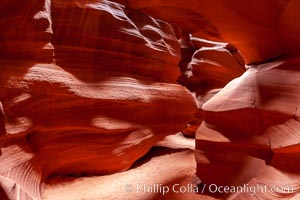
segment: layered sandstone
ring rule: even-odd
[[[5,0],[0,3],[1,28],[0,39],[0,143],[1,147],[0,166],[0,199],[40,199],[43,191],[42,183],[52,176],[69,175],[73,176],[110,174],[128,169],[139,158],[148,152],[151,147],[166,136],[181,131],[190,136],[196,135],[196,148],[197,174],[202,182],[200,188],[210,184],[240,186],[247,184],[251,186],[265,185],[269,192],[221,194],[206,193],[220,197],[236,199],[289,199],[297,194],[300,183],[298,156],[299,152],[299,71],[300,67],[299,51],[300,26],[298,20],[300,3],[296,0],[245,1],[231,0],[190,0],[186,1],[174,0],[128,0],[104,1],[54,0],[12,2]],[[282,189],[275,192],[270,191],[274,186]],[[294,190],[290,191],[283,190],[287,186]]]
[[[259,184],[267,186],[269,192],[261,192],[255,195],[247,193],[239,193],[232,195],[223,195],[231,198],[240,199],[277,198],[288,199],[297,194],[299,183],[299,170],[297,162],[294,158],[298,155],[299,148],[298,120],[298,97],[299,33],[298,12],[296,12],[300,5],[295,1],[280,1],[276,0],[269,2],[254,1],[246,2],[232,0],[200,1],[159,1],[151,2],[143,0],[133,1],[128,0],[128,4],[153,16],[162,18],[180,27],[186,27],[186,31],[194,37],[200,37],[221,42],[227,42],[233,45],[239,50],[245,61],[247,71],[239,78],[232,81],[213,97],[213,90],[207,94],[205,90],[200,91],[200,104],[204,121],[197,132],[196,145],[197,174],[203,182],[202,186],[214,183],[220,186],[228,185],[239,186],[245,184],[255,186]],[[269,189],[276,186],[287,186],[294,189],[293,191],[280,190],[274,193]],[[199,79],[203,77],[198,75],[190,73],[192,79]],[[207,73],[207,77],[218,75],[218,73]],[[225,59],[220,55],[211,60]],[[206,55],[201,53],[198,58],[204,59]],[[192,52],[186,51],[188,55],[196,56]],[[186,59],[187,63],[192,63],[193,59]],[[221,76],[215,80],[222,80]],[[187,20],[192,18],[200,20]],[[199,23],[201,18],[204,23]],[[196,88],[197,84],[191,83]],[[199,87],[205,87],[204,83]],[[172,17],[176,13],[176,17]]]
[[[1,199],[40,199],[42,192],[41,183],[46,181],[48,177],[59,175],[75,175],[73,176],[108,174],[128,169],[135,161],[146,153],[150,148],[167,135],[176,133],[184,129],[195,113],[196,105],[194,99],[189,91],[176,83],[179,73],[180,45],[170,24],[153,18],[115,2],[107,1],[92,2],[55,1],[38,2],[30,1],[22,3],[5,1],[0,4],[3,11],[3,23],[4,30],[1,34],[1,68],[0,75],[1,79],[0,96],[3,109],[0,116],[2,153],[1,158]]]
[[[297,67],[300,65],[298,56],[295,56],[272,62],[251,67],[243,76],[231,82],[217,94],[202,106],[205,113],[205,123],[198,129],[196,146],[197,150],[196,157],[198,160],[197,173],[206,184],[216,183],[220,185],[243,185],[243,184],[267,186],[268,190],[276,186],[288,186],[295,190],[289,192],[281,190],[276,193],[268,192],[260,192],[252,197],[253,199],[258,198],[273,198],[278,197],[285,198],[289,198],[297,193],[297,186],[299,182],[299,168],[296,160],[292,158],[299,150],[299,135],[297,130],[299,125],[298,106],[299,81]],[[247,194],[236,194],[238,199],[246,198]],[[227,174],[226,178],[220,178],[223,174]],[[209,171],[213,172],[208,174]]]

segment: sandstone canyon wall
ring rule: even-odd
[[[168,134],[173,134],[185,128],[187,122],[192,120],[196,107],[194,99],[188,90],[176,83],[180,72],[177,66],[180,58],[180,46],[171,25],[114,2],[106,1],[93,2],[65,1],[24,1],[20,2],[2,1],[0,4],[2,17],[1,26],[5,27],[1,33],[1,81],[0,96],[3,109],[1,113],[1,183],[3,190],[1,199],[27,198],[40,199],[42,191],[41,183],[51,176],[73,174],[107,174],[128,169],[134,161],[141,157],[158,141]]]
[[[268,189],[274,186],[291,186],[295,190],[287,193],[284,189],[274,192],[261,192],[254,195],[248,193],[216,194],[220,197],[236,199],[288,199],[297,194],[300,183],[299,154],[299,72],[300,68],[299,51],[300,24],[297,20],[300,3],[296,0],[245,1],[231,0],[184,0],[124,0],[110,1],[90,0],[84,1],[74,0],[12,1],[5,0],[0,2],[1,24],[0,41],[0,143],[1,147],[0,166],[0,199],[40,199],[43,191],[43,184],[50,176],[65,175],[97,175],[108,174],[128,169],[136,160],[148,152],[150,148],[167,135],[181,131],[192,137],[196,134],[195,158],[197,162],[197,173],[203,185],[210,184],[240,186],[246,184],[251,186],[266,185]]]

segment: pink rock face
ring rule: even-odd
[[[158,20],[114,2],[47,1],[40,5],[33,3],[14,7],[18,4],[6,2],[0,3],[1,7],[10,8],[14,11],[3,13],[4,17],[11,19],[12,27],[6,25],[1,37],[2,44],[6,45],[1,54],[0,89],[0,97],[3,108],[0,117],[1,136],[0,181],[3,189],[1,199],[15,199],[19,193],[22,199],[40,199],[42,192],[41,183],[51,176],[74,174],[90,174],[94,175],[114,173],[128,169],[136,160],[142,156],[155,144],[167,135],[182,131],[186,126],[187,122],[191,121],[196,110],[196,104],[190,92],[175,82],[179,75],[180,46],[175,36],[172,26],[165,22]],[[53,48],[50,61],[44,55],[44,49],[49,46]],[[18,12],[26,15],[21,23],[17,22]],[[13,45],[20,41],[20,47]]]
[[[299,97],[299,74],[297,69],[300,64],[299,56],[293,56],[276,61],[251,67],[243,76],[231,82],[222,90],[203,105],[205,119],[205,123],[198,129],[197,134],[196,146],[197,150],[196,156],[198,159],[197,173],[204,183],[210,184],[227,185],[238,185],[248,184],[252,186],[262,185],[266,185],[269,192],[273,186],[287,186],[294,189],[288,193],[288,197],[295,195],[297,190],[295,186],[299,181],[298,173],[300,169],[297,161],[291,157],[297,156],[299,152],[299,133],[297,132],[299,125],[298,101]],[[276,193],[268,192],[260,192],[251,198],[272,198],[279,197],[283,198],[287,195],[285,191],[281,190]],[[246,198],[247,194],[239,194],[235,195],[239,198]],[[280,174],[285,177],[283,181],[279,181]],[[227,174],[225,178],[220,178],[223,174]],[[264,175],[268,172],[268,176]],[[273,176],[273,180],[269,179]]]
[[[180,40],[182,46],[181,53],[182,58],[179,64],[181,71],[181,75],[178,80],[179,83],[185,86],[194,93],[197,99],[198,110],[192,122],[190,122],[188,128],[183,131],[185,135],[194,137],[196,131],[202,122],[204,117],[203,112],[202,105],[212,97],[219,89],[224,87],[229,82],[233,79],[243,74],[246,71],[244,61],[237,49],[228,43],[214,42],[191,36],[181,31]]]
[[[224,41],[234,45],[241,53],[249,69],[239,78],[232,81],[223,89],[210,99],[200,100],[200,107],[204,103],[202,107],[204,121],[197,132],[196,145],[197,174],[206,186],[210,184],[239,186],[247,183],[253,186],[259,184],[266,185],[269,191],[272,186],[283,186],[294,187],[294,190],[287,194],[282,190],[275,192],[260,192],[254,195],[247,193],[223,194],[225,196],[238,199],[279,198],[288,199],[296,194],[299,183],[299,173],[298,162],[291,158],[298,155],[298,149],[299,137],[297,133],[298,97],[299,33],[298,13],[299,5],[296,1],[281,1],[275,0],[267,3],[259,1],[243,2],[234,0],[196,1],[160,1],[151,2],[143,0],[133,1],[128,0],[128,4],[136,9],[140,9],[156,17],[166,19],[184,28],[189,21],[178,21],[179,17],[201,16],[206,20],[207,24],[201,24],[198,29],[188,29],[188,33],[195,37],[214,38],[219,41]],[[204,59],[209,54],[200,49],[199,54],[192,54],[194,59]],[[210,82],[216,73],[205,73]],[[174,10],[185,12],[178,12],[178,16],[173,19]],[[199,73],[192,78],[198,80],[202,78]],[[221,54],[210,60],[217,61],[221,58]],[[215,72],[212,67],[203,70]],[[217,72],[218,78],[215,80],[223,80]],[[205,97],[205,92],[201,93],[200,97]],[[209,56],[216,55],[215,51]],[[216,31],[210,31],[211,27]],[[164,8],[164,12],[160,11]]]
[[[297,194],[300,180],[299,145],[299,113],[300,75],[299,42],[300,34],[299,13],[300,3],[296,0],[245,1],[231,0],[190,0],[186,1],[172,0],[119,0],[113,1],[101,0],[52,0],[15,2],[2,0],[0,4],[0,151],[0,199],[41,199],[43,191],[42,183],[52,176],[69,175],[78,176],[111,174],[129,169],[135,161],[147,153],[151,147],[166,136],[181,131],[192,138],[196,134],[195,158],[197,163],[197,174],[202,182],[202,188],[210,185],[239,187],[246,184],[250,187],[263,186],[267,191],[225,193],[202,190],[208,194],[230,199],[289,199]]]

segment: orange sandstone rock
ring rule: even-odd
[[[239,186],[245,184],[254,185],[266,185],[269,191],[272,187],[286,185],[295,190],[289,192],[289,197],[296,195],[296,186],[299,181],[298,174],[300,170],[296,160],[291,157],[297,157],[299,150],[299,135],[296,131],[299,125],[298,118],[299,74],[297,69],[300,63],[299,56],[291,56],[280,60],[251,67],[244,75],[230,82],[227,86],[208,101],[203,106],[205,118],[203,123],[197,132],[196,149],[197,147],[196,159],[198,160],[197,173],[202,181],[207,184],[230,185]],[[268,194],[260,193],[251,198],[255,199],[259,197],[272,198],[279,197],[284,198],[286,194],[285,191],[281,190],[274,193],[268,191]],[[271,166],[275,169],[270,172],[269,177],[274,176],[274,180],[270,184],[270,178],[264,176],[264,171],[270,171]],[[285,182],[281,182],[278,177],[280,173],[287,175]],[[235,194],[237,199],[242,198],[246,198],[247,194]],[[221,176],[226,173],[226,177]],[[250,193],[247,198],[250,198]]]
[[[4,199],[18,199],[20,194],[22,199],[40,199],[42,191],[41,183],[46,181],[48,177],[57,175],[108,174],[128,169],[136,160],[144,155],[150,148],[167,135],[182,131],[192,119],[196,109],[195,100],[187,89],[176,83],[179,73],[180,46],[171,25],[166,22],[155,19],[121,4],[109,1],[96,2],[92,1],[48,1],[41,4],[34,1],[15,8],[18,3],[5,1],[0,4],[2,8],[11,8],[12,12],[1,13],[5,18],[9,18],[14,27],[3,25],[5,31],[0,35],[4,46],[0,58],[1,67],[0,76],[0,98],[5,116],[6,135],[1,146],[0,167],[0,180],[3,191],[0,192]],[[43,49],[49,46],[54,50],[46,60]],[[21,25],[17,20],[19,12],[24,14]],[[2,125],[1,134],[3,133],[3,118],[1,114],[0,123]],[[19,46],[14,46],[17,42]]]

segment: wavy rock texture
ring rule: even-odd
[[[300,186],[298,157],[299,153],[299,71],[300,67],[299,52],[300,25],[298,20],[300,4],[297,0],[244,1],[232,0],[157,0],[153,1],[141,0],[85,0],[54,0],[13,2],[5,0],[0,3],[0,24],[3,29],[0,34],[0,138],[1,151],[0,162],[0,199],[40,199],[43,191],[42,183],[52,176],[63,175],[108,174],[128,169],[134,162],[165,136],[181,131],[193,137],[196,131],[196,148],[197,174],[202,181],[201,189],[209,184],[240,186],[246,184],[250,186],[265,186],[267,191],[253,194],[242,192],[231,194],[207,194],[230,199],[290,199],[298,193]],[[270,192],[275,187],[279,186],[278,190]]]
[[[204,121],[197,132],[196,141],[196,147],[197,173],[204,184],[231,185],[239,186],[245,184],[253,186],[261,185],[266,186],[269,192],[258,192],[255,196],[248,193],[239,193],[226,196],[234,199],[289,199],[297,194],[299,186],[299,165],[296,159],[299,150],[298,117],[298,98],[299,40],[299,23],[296,19],[300,16],[297,11],[300,5],[296,0],[263,2],[259,1],[244,2],[232,0],[200,1],[159,1],[151,2],[143,0],[132,1],[128,0],[128,5],[141,10],[151,15],[173,23],[183,28],[194,37],[202,37],[232,44],[241,52],[248,69],[241,77],[232,81],[214,96],[205,98],[205,91],[197,91],[201,94],[199,105],[203,110],[202,114]],[[193,51],[187,50],[186,52],[190,57],[203,59],[206,55],[199,51],[199,58]],[[273,186],[280,186],[279,190],[275,192],[270,191]],[[282,186],[288,186],[293,191],[286,191]],[[185,59],[186,63],[192,63],[193,59]],[[191,79],[199,80],[201,76],[196,76]],[[218,60],[222,56],[216,56],[213,61]],[[215,73],[208,73],[208,77],[213,76]],[[199,23],[200,18],[205,23]],[[198,20],[184,20],[193,18]],[[226,197],[224,194],[216,194]]]
[[[108,1],[54,1],[43,2],[27,1],[23,3],[4,1],[0,3],[2,9],[8,11],[0,13],[4,19],[1,26],[5,28],[1,35],[1,67],[0,75],[1,79],[0,95],[3,111],[0,116],[2,152],[0,159],[1,199],[40,199],[42,192],[41,182],[45,182],[48,177],[59,175],[107,174],[128,169],[135,161],[146,153],[150,148],[167,135],[178,132],[186,127],[187,122],[191,121],[196,109],[196,104],[190,92],[176,83],[179,73],[180,45],[175,36],[172,26],[165,22],[158,20],[114,2]]]
[[[195,36],[224,41],[233,44],[241,53],[247,64],[252,63],[264,62],[270,59],[278,57],[299,49],[299,22],[294,20],[300,15],[295,10],[300,7],[297,0],[284,1],[278,0],[273,0],[266,2],[262,2],[258,0],[248,2],[244,2],[236,0],[219,0],[207,1],[203,0],[175,1],[170,1],[158,0],[154,1],[140,0],[127,0],[128,5],[133,8],[143,10],[151,15],[171,22],[181,27],[188,27],[187,31]],[[199,20],[187,20],[191,18]],[[200,19],[203,23],[199,23]]]
[[[197,100],[198,109],[192,122],[190,122],[188,128],[183,131],[184,134],[188,136],[194,137],[196,131],[202,122],[204,117],[203,112],[202,105],[212,97],[219,89],[224,87],[229,82],[233,79],[241,75],[245,72],[244,61],[237,49],[228,43],[214,42],[191,36],[185,33],[181,33],[179,41],[181,42],[181,60],[179,64],[181,71],[181,75],[178,80],[179,83],[185,86],[194,93]]]
[[[299,135],[298,131],[299,123],[298,109],[299,103],[299,73],[297,69],[300,63],[299,57],[295,56],[272,62],[251,67],[243,76],[229,83],[226,87],[204,104],[203,108],[205,115],[205,123],[197,130],[197,140],[196,144],[198,161],[197,172],[203,182],[209,184],[216,183],[220,185],[239,185],[248,184],[251,186],[266,185],[269,192],[260,192],[252,197],[252,199],[261,198],[284,198],[288,199],[293,196],[298,192],[299,184],[299,165],[297,160],[295,160],[299,152]],[[293,191],[280,190],[275,193],[270,192],[272,187],[293,187]],[[235,195],[236,199],[251,198],[245,194],[240,193]],[[220,178],[223,174],[227,174],[226,178]],[[208,174],[209,171],[213,172]]]

